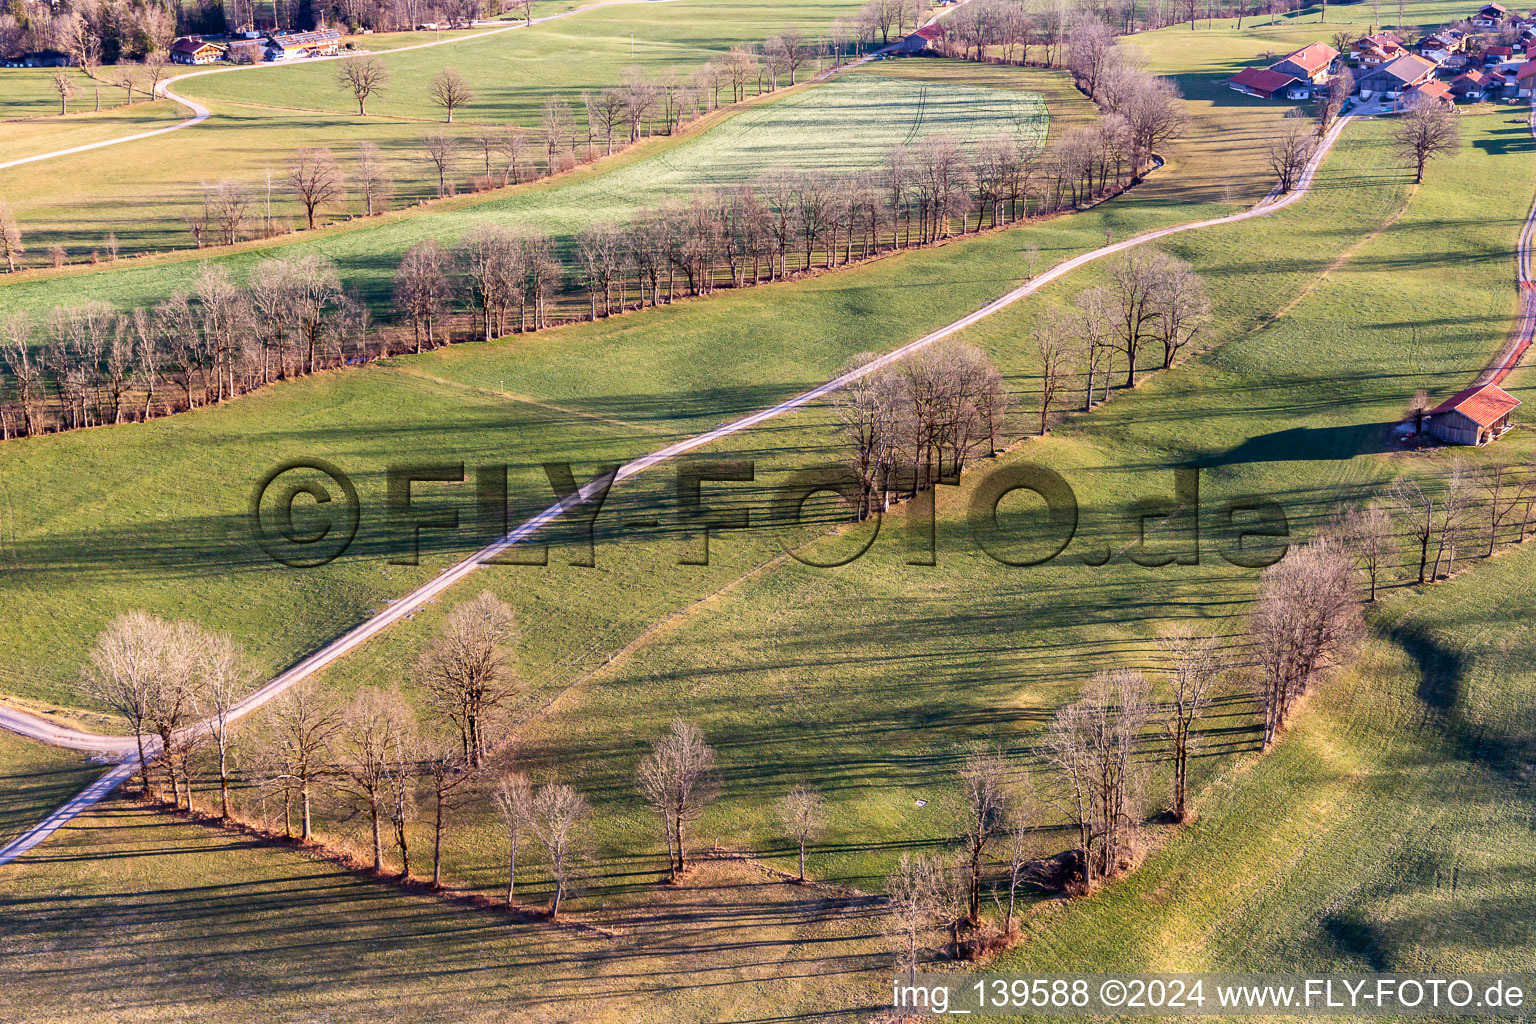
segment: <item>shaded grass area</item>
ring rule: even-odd
[[[81,752],[64,750],[4,732],[0,734],[0,847],[45,818],[106,770],[103,765],[93,763]]]
[[[1372,616],[1372,636],[1355,670],[1319,691],[1276,751],[1262,759],[1244,758],[1222,773],[1196,803],[1200,821],[1160,850],[1138,873],[1091,899],[1053,908],[1032,921],[1026,943],[997,967],[1004,970],[1070,970],[1111,965],[1118,970],[1529,971],[1536,960],[1527,923],[1532,913],[1531,838],[1533,639],[1528,625],[1536,605],[1531,579],[1536,552],[1521,549],[1424,592],[1392,598]]]
[[[599,923],[623,928],[611,939],[403,894],[289,847],[273,847],[125,805],[112,805],[72,822],[54,841],[8,868],[0,882],[0,951],[9,1006],[55,1021],[149,1021],[177,1017],[244,1021],[336,1016],[359,1021],[633,1020],[638,1007],[658,1021],[752,1020],[772,1006],[775,1015],[852,1020],[851,1008],[875,1006],[888,960],[868,898],[834,896],[785,884],[745,863],[706,864],[686,885],[656,893],[647,913]]]
[[[1232,539],[1221,523],[1223,505],[1260,496],[1280,503],[1296,538],[1306,537],[1341,503],[1364,499],[1401,471],[1438,476],[1450,455],[1412,459],[1389,452],[1383,436],[1414,387],[1459,388],[1498,347],[1511,316],[1514,291],[1470,260],[1459,268],[1403,269],[1404,251],[1491,251],[1514,236],[1531,184],[1494,211],[1464,189],[1492,166],[1470,157],[1415,194],[1391,157],[1383,124],[1353,126],[1326,166],[1316,194],[1272,218],[1188,235],[1168,245],[1222,284],[1208,352],[1004,458],[998,469],[1033,461],[1063,474],[1078,493],[1079,531],[1060,559],[1035,569],[1003,566],[981,552],[963,516],[985,462],[955,491],[941,487],[937,566],[910,566],[909,511],[888,517],[868,555],[844,569],[814,570],[785,559],[754,572],[779,549],[770,518],[763,529],[714,538],[710,552],[726,571],[676,587],[681,535],[619,529],[647,507],[666,509],[666,488],[611,496],[594,572],[556,567],[485,572],[463,594],[489,586],[540,627],[523,642],[528,689],[518,707],[517,754],[539,773],[575,780],[602,809],[603,903],[639,898],[621,876],[654,877],[655,826],[633,789],[633,764],[676,714],[696,720],[721,751],[727,795],[697,828],[700,845],[746,846],[761,855],[783,855],[770,800],[801,781],[820,785],[834,804],[833,829],[815,860],[819,875],[874,887],[900,851],[936,845],[948,831],[949,776],[970,748],[997,745],[1031,765],[1040,726],[1093,670],[1126,665],[1156,669],[1155,637],[1176,621],[1193,620],[1235,643],[1258,573],[1222,558]],[[829,460],[830,414],[821,409],[711,449],[714,454],[757,459],[759,487],[712,487],[711,498],[768,513],[766,490],[790,468]],[[1138,501],[1171,502],[1173,467],[1202,466],[1200,564],[1151,569],[1130,560]],[[432,609],[327,672],[327,687],[341,694],[362,683],[391,684],[437,627],[442,612]],[[1033,387],[1030,324],[1041,308],[1091,281],[1089,274],[972,330],[1028,399]],[[1199,777],[1225,770],[1228,756],[1257,746],[1252,704],[1235,693],[1207,726]],[[496,885],[495,828],[482,807],[453,838],[449,858],[456,877],[489,889]],[[671,588],[674,602],[695,585],[717,595],[651,632],[610,666],[585,673],[574,654],[620,649],[667,602],[651,600]],[[1426,325],[1408,366],[1391,316],[1427,299],[1446,312],[1446,322]],[[1029,504],[1004,506],[1004,520],[1023,532],[1041,528]],[[873,526],[814,544],[813,552],[850,552]],[[1334,254],[1396,214],[1396,220],[1340,264]],[[1067,844],[1047,811],[1039,852]],[[1145,541],[1150,553],[1183,547],[1154,527]],[[1317,239],[1287,259],[1277,255],[1296,237]],[[617,606],[644,605],[651,613],[629,620]],[[1305,294],[1272,324],[1275,307]],[[357,824],[337,822],[340,836],[356,834]],[[1497,131],[1494,115],[1469,123]],[[445,378],[463,356],[443,359]],[[1427,283],[1404,290],[1404,275]]]

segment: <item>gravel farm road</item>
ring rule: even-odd
[[[954,335],[1012,305],[1088,263],[1173,234],[1234,223],[1269,215],[1296,203],[1309,192],[1319,166],[1350,119],[1341,117],[1326,135],[1292,192],[1282,195],[1272,193],[1251,209],[1226,216],[1181,224],[1139,234],[1069,259],[956,321],[805,392],[770,407],[656,451],[620,467],[611,479],[599,478],[525,522],[503,538],[469,556],[266,683],[235,706],[231,719],[241,717],[355,648],[474,572],[482,563],[532,536],[535,532],[606,487],[690,451],[792,412],[881,368]],[[106,796],[136,769],[133,738],[90,734],[62,728],[34,715],[0,707],[0,728],[59,745],[117,755],[122,762],[68,804],[0,850],[0,866],[40,843],[76,815]],[[151,753],[159,744],[145,743]],[[207,730],[202,723],[192,729]]]

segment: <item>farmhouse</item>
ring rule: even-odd
[[[1536,60],[1531,60],[1520,66],[1515,75],[1516,90],[1514,95],[1519,98],[1530,98],[1533,94],[1533,87],[1536,87]]]
[[[1352,57],[1361,67],[1375,67],[1387,62],[1405,52],[1400,40],[1390,33],[1380,32],[1357,40],[1352,49]]]
[[[1228,87],[1236,91],[1266,99],[1270,99],[1289,88],[1299,84],[1297,78],[1271,69],[1255,68],[1247,68],[1228,80]]]
[[[335,29],[322,29],[317,31],[298,33],[275,33],[269,37],[266,48],[267,59],[273,61],[318,56],[333,56],[339,51],[341,35]]]
[[[1473,102],[1479,101],[1484,98],[1489,86],[1489,76],[1479,71],[1471,71],[1459,76],[1451,82],[1450,87],[1453,94],[1462,99]]]
[[[1497,439],[1510,429],[1512,412],[1521,404],[1519,400],[1493,384],[1470,387],[1449,399],[1429,412],[1429,433],[1443,442],[1473,446],[1483,445]]]
[[[201,65],[213,63],[223,58],[225,54],[225,48],[223,44],[208,41],[196,35],[179,38],[175,41],[169,51],[170,58],[174,63]]]
[[[1390,99],[1397,99],[1405,89],[1428,81],[1434,76],[1435,65],[1424,58],[1410,54],[1404,54],[1391,62],[1361,75],[1357,82],[1362,100],[1377,95]]]
[[[1271,66],[1270,70],[1302,80],[1319,83],[1327,79],[1329,70],[1336,59],[1340,56],[1337,50],[1325,43],[1319,42],[1309,45],[1293,53]]]
[[[1397,103],[1398,109],[1407,110],[1427,102],[1438,102],[1448,105],[1454,104],[1454,96],[1448,84],[1438,80],[1432,80],[1405,89]]]
[[[1505,7],[1497,3],[1491,3],[1486,5],[1475,15],[1469,20],[1472,25],[1480,29],[1489,29],[1496,28],[1501,24],[1508,12]]]

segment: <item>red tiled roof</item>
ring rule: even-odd
[[[1326,43],[1315,42],[1285,57],[1281,62],[1289,61],[1304,69],[1310,74],[1315,74],[1325,68],[1339,56],[1339,52]]]
[[[1433,80],[1411,88],[1407,91],[1417,96],[1445,100],[1450,98],[1452,94],[1448,84],[1438,80]]]
[[[1518,81],[1522,81],[1536,74],[1536,60],[1531,60],[1522,65],[1517,71],[1515,76]]]
[[[1244,87],[1271,94],[1298,80],[1294,76],[1263,68],[1247,68],[1231,78],[1228,82]]]
[[[945,34],[946,30],[944,26],[936,24],[919,29],[913,34],[921,38],[931,41],[941,37]]]
[[[1431,416],[1451,411],[1457,411],[1485,428],[1490,427],[1518,407],[1522,402],[1493,384],[1487,384],[1466,389],[1431,410]]]

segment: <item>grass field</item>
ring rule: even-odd
[[[163,1021],[169,1016],[239,1022],[302,1018],[359,1021],[578,1021],[606,1024],[642,1019],[689,1022],[751,1019],[769,1007],[824,1016],[827,1008],[873,1006],[888,960],[867,898],[847,898],[785,884],[747,864],[708,864],[686,884],[659,895],[650,915],[601,922],[619,930],[613,938],[527,923],[405,895],[287,847],[269,847],[125,806],[90,813],[0,877],[0,971],[10,1008],[56,1022]],[[746,918],[753,924],[748,938],[735,925]]]
[[[1000,568],[950,530],[959,501],[943,500],[939,566],[915,570],[886,542],[849,569],[819,573],[782,563],[745,578],[594,675],[544,671],[538,648],[573,637],[573,603],[622,592],[627,607],[649,599],[622,543],[600,548],[601,583],[559,593],[558,569],[486,573],[483,579],[551,628],[528,631],[523,650],[541,713],[519,735],[522,756],[541,773],[577,780],[602,810],[593,881],[577,909],[650,919],[672,894],[649,887],[655,844],[627,777],[633,759],[665,720],[679,711],[699,720],[722,753],[727,795],[694,834],[772,857],[783,849],[767,828],[766,798],[808,776],[834,801],[834,829],[812,860],[817,875],[872,886],[897,852],[941,836],[946,773],[969,745],[984,740],[1025,758],[1038,722],[1096,666],[1148,663],[1159,622],[1192,616],[1232,632],[1254,577],[1218,562],[1156,573],[1118,561],[1094,571],[1069,557],[1120,535],[1128,500],[1167,491],[1166,467],[1200,459],[1210,500],[1257,491],[1281,498],[1301,532],[1328,507],[1399,471],[1442,472],[1449,453],[1407,459],[1382,450],[1381,435],[1413,385],[1449,389],[1497,347],[1514,295],[1493,268],[1533,190],[1531,178],[1495,202],[1467,186],[1508,163],[1497,114],[1469,118],[1472,147],[1416,191],[1390,157],[1380,123],[1352,126],[1310,198],[1270,220],[1185,236],[1176,248],[1209,275],[1220,275],[1218,344],[1201,357],[1009,457],[1043,462],[1067,474],[1092,517],[1067,559],[1033,571]],[[1151,967],[1446,966],[1433,952],[1459,942],[1464,967],[1529,963],[1507,901],[1524,907],[1517,866],[1529,860],[1523,810],[1508,801],[1531,724],[1523,709],[1531,661],[1520,640],[1475,625],[1523,619],[1531,554],[1507,555],[1420,599],[1394,598],[1376,618],[1377,635],[1358,671],[1324,690],[1275,755],[1255,760],[1250,716],[1231,704],[1199,770],[1201,824],[1174,837],[1143,872],[1093,900],[1036,913],[1019,966]],[[314,926],[264,926],[273,892],[287,892],[294,875],[323,888],[332,868],[301,870],[266,853],[259,869],[230,841],[126,812],[88,818],[56,848],[70,859],[84,846],[128,854],[103,871],[39,862],[9,883],[12,899],[69,893],[80,915],[40,919],[25,901],[8,914],[28,1005],[57,1006],[43,952],[72,942],[110,992],[141,992],[114,950],[73,938],[78,921],[144,887],[172,845],[182,849],[188,886],[141,901],[200,972],[214,950],[256,959]],[[452,997],[471,1014],[504,974],[474,968],[477,954],[452,942],[408,943],[396,936],[395,951],[425,960],[405,988],[412,1005],[436,1006],[445,962],[467,973]],[[435,609],[394,630],[332,676],[335,690],[387,677],[436,621]],[[493,827],[472,819],[458,826],[448,856],[454,882],[493,889],[500,852]],[[1028,308],[1018,308],[975,334],[1028,391]],[[817,412],[737,448],[766,460],[810,458],[825,415]],[[485,357],[525,361],[532,349],[495,346],[438,353],[429,364],[441,381],[486,373]],[[204,879],[236,880],[243,897],[227,930],[200,926]],[[389,911],[327,918],[324,930],[343,936],[408,917],[392,895]],[[1422,302],[1442,312],[1413,349],[1391,339]],[[757,562],[741,555],[763,541],[753,534],[716,544],[739,576]],[[209,998],[198,971],[156,994],[198,1005]],[[305,967],[303,991],[325,993],[338,968],[323,959]],[[857,1007],[884,961],[830,996]],[[274,984],[251,984],[235,1012],[263,1012]],[[515,962],[536,961],[547,935],[514,936]],[[1451,917],[1442,934],[1422,936],[1427,898]],[[1443,893],[1447,872],[1481,879],[1475,895]],[[337,914],[359,898],[312,901],[310,914]],[[545,963],[552,992],[573,976],[563,962]],[[1427,256],[1449,250],[1488,256],[1443,266]],[[1494,610],[1468,597],[1490,591],[1506,595]],[[344,840],[357,825],[332,821],[330,832]],[[1067,842],[1047,829],[1042,849]]]
[[[72,113],[66,117],[57,115],[13,121],[0,121],[0,150],[8,160],[30,156],[166,127],[187,118],[180,106],[169,101],[139,102],[107,109],[99,113]],[[39,169],[34,167],[32,173],[37,174]]]
[[[83,753],[49,746],[5,732],[0,734],[0,778],[6,783],[0,791],[0,846],[45,818],[105,771],[105,766],[90,762]]]
[[[815,875],[873,888],[898,852],[939,842],[951,769],[974,744],[1000,745],[1027,766],[1040,723],[1098,667],[1156,664],[1152,638],[1174,619],[1235,635],[1256,578],[1203,550],[1201,565],[1150,570],[1116,557],[1100,569],[1083,563],[1127,544],[1132,501],[1169,495],[1171,466],[1202,465],[1202,507],[1253,494],[1279,501],[1303,536],[1338,502],[1361,499],[1397,473],[1444,474],[1453,453],[1394,453],[1386,434],[1415,387],[1443,395],[1464,386],[1502,342],[1515,308],[1510,251],[1536,187],[1529,135],[1510,109],[1491,108],[1462,118],[1467,147],[1413,188],[1379,121],[1352,124],[1306,200],[1272,217],[1176,237],[1162,246],[1190,261],[1211,283],[1217,318],[1203,354],[1005,457],[1058,469],[1077,489],[1084,525],[1063,559],[1036,569],[1008,569],[979,554],[957,521],[976,479],[941,493],[938,565],[908,566],[894,515],[867,557],[843,569],[817,572],[783,559],[769,530],[716,537],[711,566],[680,568],[666,472],[613,495],[594,571],[569,568],[557,548],[547,569],[490,569],[327,673],[331,691],[396,680],[452,602],[488,585],[516,605],[524,623],[518,753],[539,776],[575,781],[600,809],[591,879],[572,909],[599,920],[693,920],[656,886],[657,829],[632,788],[633,761],[674,714],[694,718],[720,750],[726,794],[693,834],[771,859],[787,852],[770,827],[770,799],[799,781],[815,781],[832,801],[834,828],[812,858]],[[860,269],[502,343],[468,346],[280,386],[225,407],[147,425],[39,439],[0,450],[1,543],[13,660],[0,675],[4,689],[64,703],[86,640],[112,612],[135,603],[238,631],[266,665],[281,664],[438,568],[469,538],[435,538],[420,569],[380,565],[392,539],[371,515],[356,554],[307,574],[267,566],[242,529],[251,479],[283,455],[324,455],[355,474],[370,508],[387,461],[513,459],[518,508],[544,504],[535,460],[568,457],[588,465],[649,450],[822,378],[854,350],[887,348],[975,307],[1022,277],[1022,245],[1039,244],[1048,262],[1147,227],[1224,211],[1236,200],[1203,162],[1246,106],[1212,92],[1191,138],[1152,186],[1085,214],[881,261]],[[1200,825],[1172,835],[1145,869],[1091,901],[1042,907],[1014,964],[1027,967],[1364,967],[1529,966],[1528,785],[1530,658],[1530,552],[1517,552],[1421,595],[1395,594],[1373,618],[1374,637],[1356,671],[1322,690],[1275,755],[1257,759],[1251,711],[1240,698],[1225,705],[1197,771]],[[341,886],[330,869],[127,810],[89,817],[1,886],[7,946],[26,1002],[60,1014],[63,997],[95,985],[145,1014],[140,962],[83,935],[84,924],[146,888],[133,912],[192,970],[152,990],[195,1016],[214,998],[222,956],[240,956],[258,973],[230,1013],[270,1016],[274,992],[301,991],[319,1014],[378,971],[317,958],[295,980],[273,978],[274,949],[324,933],[410,958],[398,998],[421,1013],[479,1013],[506,978],[559,992],[584,970],[549,954],[543,930],[511,935],[498,962],[533,963],[529,976],[487,966],[478,949],[412,922],[425,911],[408,899]],[[860,924],[793,954],[811,980],[791,997],[696,977],[657,985],[644,967],[607,978],[614,999],[663,999],[668,1020],[763,1015],[763,1005],[859,1007],[886,960],[848,942],[872,927]],[[829,413],[821,407],[719,445],[713,453],[758,459],[758,488],[739,490],[756,507],[785,470],[828,460]],[[1030,328],[1042,309],[1099,278],[1093,268],[972,329],[1029,407],[1037,383]],[[451,882],[494,891],[501,868],[498,833],[480,806],[462,815],[446,853]],[[783,902],[718,913],[712,953],[734,949],[744,917],[776,928]],[[1228,138],[1234,177],[1254,171],[1258,132]],[[359,823],[328,807],[321,826],[330,839],[355,840]],[[757,897],[736,879],[711,875],[707,898]],[[660,505],[663,528],[621,532],[617,525]],[[63,974],[45,956],[62,947],[96,974]],[[1037,840],[1043,853],[1068,845],[1049,813]],[[151,884],[179,857],[186,888]],[[1529,459],[1534,438],[1522,430],[1500,446]],[[474,934],[479,918],[453,917],[452,935]],[[295,902],[314,918],[278,919]],[[306,885],[342,894],[318,902]]]
[[[792,25],[814,39],[836,17],[852,13],[858,5],[850,0],[797,0],[790,4],[753,0],[677,0],[665,3],[622,5],[589,11],[554,22],[457,41],[452,45],[383,54],[391,76],[389,88],[372,103],[374,114],[440,120],[443,112],[430,102],[429,83],[447,64],[456,67],[473,84],[475,100],[454,116],[465,120],[538,126],[542,105],[552,96],[575,106],[582,91],[618,85],[632,66],[653,78],[672,71],[685,76],[703,63],[741,42],[760,42]],[[274,106],[344,113],[356,112],[353,99],[336,85],[334,65],[320,62],[211,75],[183,82],[178,91],[197,99],[244,100],[256,95]]]
[[[933,134],[949,134],[971,142],[1003,131],[1042,140],[1049,117],[1042,98],[1026,91],[972,86],[942,75],[931,81],[857,74],[739,112],[694,138],[657,141],[647,155],[619,159],[616,167],[506,192],[490,200],[357,225],[358,229],[329,237],[291,236],[279,244],[282,251],[318,250],[340,263],[344,279],[378,306],[386,304],[394,265],[410,246],[430,236],[447,243],[485,221],[541,230],[567,245],[579,229],[597,221],[625,222],[639,206],[684,196],[693,188],[744,182],[776,166],[840,171],[877,166],[891,148]],[[83,194],[113,195],[112,214],[125,252],[182,244],[187,232],[176,221],[186,205],[201,202],[196,192],[171,200],[121,206],[120,169],[102,180],[80,182]],[[60,238],[75,248],[99,244],[104,209],[49,191],[28,202],[12,199],[20,219],[60,224]],[[123,270],[98,279],[103,295],[122,303],[147,301],[184,285],[202,264],[189,253],[179,262]],[[385,151],[402,179],[401,199],[422,198],[424,164],[417,153],[419,126],[393,126],[399,131]],[[243,123],[292,126],[294,114],[241,107],[237,117],[213,121],[212,133],[194,129],[188,141],[226,138],[231,146],[242,148]],[[77,286],[71,279],[44,275],[34,288],[25,285],[4,294],[18,305],[60,301]],[[351,156],[341,140],[380,139],[372,127],[335,138],[338,156]],[[183,168],[145,169],[149,181],[186,175]],[[225,258],[236,268],[249,267],[259,252],[251,250]],[[279,216],[288,216],[292,204],[281,198],[282,161],[272,165],[279,182]],[[479,156],[465,153],[459,174],[480,173]],[[32,233],[30,243],[39,247],[53,235]],[[1024,81],[1056,78],[1054,72],[1023,76]],[[10,174],[37,173],[20,167]]]

